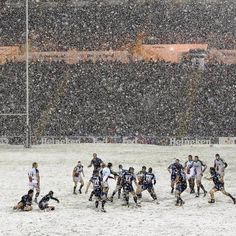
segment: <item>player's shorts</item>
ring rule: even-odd
[[[222,183],[223,184],[219,184],[215,185],[213,189],[217,190],[215,191],[220,191],[224,190],[224,184]]]
[[[153,189],[153,184],[143,184],[141,188],[143,190],[141,191],[149,190],[149,191]]]
[[[102,191],[101,188],[98,188],[93,190],[94,192],[95,197],[99,197],[99,199],[102,195]]]
[[[194,168],[190,168],[190,169],[186,175],[187,177],[187,179],[194,179],[195,177],[195,172]]]
[[[197,181],[201,181],[202,179],[202,174],[196,174],[195,177],[196,182]]]
[[[79,175],[78,177],[74,176],[73,179],[74,182],[76,183],[80,182],[78,183],[83,183],[84,182],[82,176]]]
[[[38,183],[29,182],[29,189],[35,190],[34,189],[38,192],[40,191],[40,187],[39,187]]]
[[[187,183],[185,182],[183,183],[178,183],[176,186],[176,191],[180,192],[181,193],[185,191],[187,187]]]
[[[176,177],[176,175],[177,174],[173,173],[171,175],[171,181],[175,181]]]
[[[225,172],[223,171],[217,171],[215,172],[219,174],[221,178],[224,178]]]
[[[46,202],[40,202],[39,205],[38,205],[41,210],[43,210],[47,208],[48,208],[48,203]]]
[[[130,184],[128,185],[126,185],[122,188],[124,188],[124,192],[128,193],[133,192],[134,192],[134,189],[132,185]]]

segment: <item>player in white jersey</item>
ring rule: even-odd
[[[193,163],[193,167],[195,172],[195,177],[197,188],[197,192],[196,197],[199,197],[200,193],[200,187],[203,190],[204,194],[205,197],[207,193],[207,192],[201,182],[203,174],[207,167],[207,165],[200,160],[198,156],[195,156],[194,159]]]
[[[28,173],[29,184],[29,188],[33,190],[35,189],[36,191],[35,198],[34,200],[37,204],[37,199],[40,193],[40,177],[38,167],[38,163],[34,162],[31,169]]]
[[[112,168],[112,163],[108,163],[107,166],[104,167],[101,172],[102,182],[102,191],[104,195],[104,198],[105,196],[107,200],[107,195],[109,190],[108,179],[111,178],[115,179],[110,175],[114,172],[110,169]]]
[[[193,165],[193,160],[192,155],[188,155],[188,161],[186,161],[184,167],[188,181],[191,195],[193,193],[195,193],[195,188],[194,190],[195,184],[195,180],[194,182],[195,174],[195,173]]]
[[[227,164],[220,156],[221,155],[217,154],[215,156],[214,167],[216,171],[216,173],[218,173],[221,177],[222,181],[224,181],[225,167],[226,169],[228,165]]]
[[[74,184],[74,187],[73,194],[77,194],[76,191],[77,185],[79,181],[80,185],[79,192],[81,195],[82,191],[81,191],[84,185],[84,182],[82,176],[82,174],[84,178],[85,174],[84,176],[83,166],[79,160],[78,163],[73,170],[72,175],[73,180]]]

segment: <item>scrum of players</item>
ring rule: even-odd
[[[92,190],[89,197],[89,201],[92,201],[95,197],[95,209],[99,209],[99,204],[102,212],[106,212],[105,205],[108,201],[113,203],[116,193],[118,200],[122,198],[124,206],[130,206],[130,194],[133,198],[133,200],[136,207],[141,207],[142,197],[142,192],[147,191],[155,203],[159,205],[154,187],[156,184],[156,178],[151,167],[147,169],[145,165],[135,174],[134,167],[129,167],[126,171],[121,164],[118,167],[118,171],[113,171],[113,166],[110,162],[106,164],[98,157],[96,153],[93,153],[93,156],[88,168],[93,167],[93,172],[86,187],[85,194],[87,194],[90,187],[92,184]],[[207,193],[202,183],[203,174],[204,174],[207,168],[206,164],[196,156],[189,155],[187,160],[184,165],[180,164],[180,159],[175,159],[175,161],[169,165],[167,169],[170,174],[171,190],[171,194],[175,194],[175,206],[182,206],[184,202],[181,195],[187,188],[189,185],[190,194],[195,194],[196,199],[201,195],[200,190],[202,190],[204,198]],[[40,210],[49,211],[55,210],[54,206],[49,205],[49,200],[54,200],[59,203],[59,200],[53,196],[53,191],[51,191],[47,194],[38,202],[38,198],[40,193],[40,177],[38,168],[38,164],[34,162],[31,169],[28,173],[29,185],[29,192],[21,198],[21,199],[13,209],[15,210],[30,211],[32,210],[33,197],[34,195],[34,201],[38,206]],[[218,191],[231,198],[234,204],[236,204],[236,199],[224,189],[224,180],[225,170],[227,167],[227,163],[221,158],[219,154],[215,154],[214,167],[210,167],[210,178],[205,177],[204,179],[213,181],[213,186],[209,193],[209,203],[215,203],[214,193]],[[78,194],[82,194],[82,189],[84,185],[83,177],[85,177],[83,167],[80,160],[72,171],[72,178],[74,183],[73,194],[77,195],[78,182],[80,185],[78,190]],[[112,179],[116,181],[116,187],[112,192],[111,196],[107,196],[110,189],[109,183],[109,179]]]

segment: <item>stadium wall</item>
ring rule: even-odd
[[[69,144],[92,143],[99,143],[128,144],[144,144],[151,145],[172,146],[195,145],[211,145],[215,144],[228,145],[236,144],[236,137],[197,137],[199,138],[191,137],[186,137],[182,138],[174,137],[165,137],[145,136],[141,135],[139,136],[81,136],[70,136],[66,137],[52,136],[48,136],[42,137],[38,140],[36,137],[32,137],[32,145],[50,145],[59,144],[64,145]],[[0,137],[0,145],[20,145],[24,144],[24,137],[20,136],[16,137]]]

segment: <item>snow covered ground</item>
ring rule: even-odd
[[[219,153],[229,165],[226,172],[226,190],[236,196],[236,146],[194,146],[168,147],[141,145],[121,144],[77,144],[71,145],[38,146],[27,150],[22,147],[0,146],[0,177],[1,181],[0,202],[0,235],[18,236],[25,235],[32,235],[36,236],[43,235],[81,235],[145,235],[218,235],[236,235],[236,206],[232,204],[231,200],[220,193],[216,193],[216,204],[212,205],[208,204],[207,197],[196,198],[187,191],[183,195],[186,204],[182,207],[174,206],[174,196],[170,194],[169,175],[166,169],[169,163],[175,158],[179,158],[184,163],[188,154],[197,155],[207,163],[208,167],[212,166],[215,154]],[[92,169],[87,168],[93,152],[97,152],[105,162],[112,161],[115,171],[121,162],[125,168],[133,166],[137,172],[143,165],[152,166],[157,177],[156,191],[161,205],[154,204],[148,194],[144,194],[141,208],[128,207],[121,206],[121,202],[115,198],[113,203],[107,203],[106,207],[107,213],[98,212],[94,211],[94,202],[88,202],[88,195],[72,195],[73,183],[71,173],[78,160],[81,160],[85,167],[86,183],[91,175]],[[54,203],[57,211],[51,212],[41,212],[35,204],[32,212],[13,212],[12,206],[19,201],[20,197],[28,191],[27,180],[27,173],[34,161],[38,161],[41,178],[41,195],[45,194],[52,189],[61,202],[60,204]],[[211,182],[203,180],[204,185],[208,191],[212,186]],[[113,180],[109,180],[112,190],[116,184]],[[208,175],[209,167],[205,175]]]

